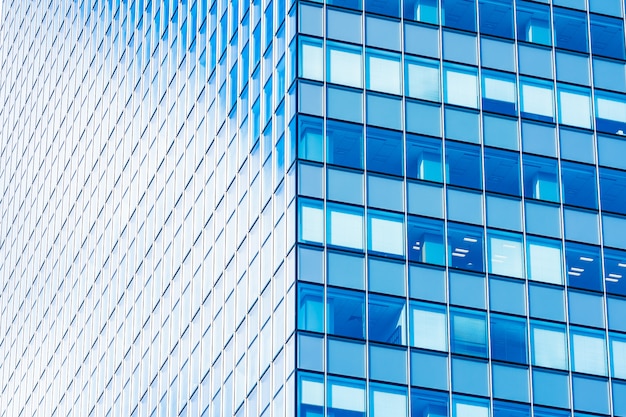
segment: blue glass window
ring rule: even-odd
[[[488,400],[469,397],[453,396],[452,417],[489,417],[490,413]]]
[[[330,415],[338,416],[365,417],[366,413],[366,390],[365,383],[360,381],[334,377],[328,377],[328,390],[327,394],[328,408],[327,410]],[[310,414],[301,414],[301,416],[308,416]]]
[[[362,1],[360,0],[327,0],[327,4],[350,9],[358,10],[362,10]]]
[[[328,120],[326,133],[327,145],[326,154],[328,163],[341,166],[359,169],[363,169],[363,130],[362,126],[338,121]]]
[[[554,19],[555,41],[556,47],[586,53],[588,50],[587,29],[586,31],[587,24],[586,13],[582,12],[554,7],[553,12]]]
[[[393,256],[404,256],[405,245],[404,224],[404,216],[399,214],[394,214],[380,211],[368,210],[368,250],[382,255]]]
[[[405,304],[404,299],[370,294],[369,297],[369,309],[368,338],[369,340],[399,345],[406,345],[406,321]]]
[[[313,117],[300,116],[298,119],[298,154],[299,158],[313,161],[322,162],[323,160],[323,120]]]
[[[327,289],[327,333],[335,335],[360,339],[364,339],[365,335],[365,298],[364,294],[356,291],[342,290],[331,288]]]
[[[408,217],[408,252],[409,260],[414,262],[429,263],[440,265],[445,265],[445,250],[443,232],[443,221],[412,216]]]
[[[551,39],[550,14],[550,10],[549,6],[529,2],[521,0],[517,2],[517,35],[519,40],[546,45],[551,45],[552,41]]]
[[[524,364],[528,363],[527,355],[526,332],[526,320],[502,315],[492,314],[490,318],[491,324],[491,331],[490,335],[491,345],[491,359]]]
[[[298,394],[298,410],[300,416],[322,417],[324,413],[324,380],[323,376],[313,374],[299,373]]]
[[[403,15],[405,20],[413,20],[426,23],[437,24],[438,22],[438,0],[406,0],[404,3],[404,11]]]
[[[369,13],[373,13],[378,14],[395,17],[400,17],[400,0],[394,0],[386,2],[382,2],[374,0],[365,0],[365,11]]]
[[[610,345],[611,375],[613,378],[626,379],[626,339],[623,335],[619,334],[610,334]]]
[[[319,243],[324,244],[324,224],[323,203],[319,201],[299,199],[299,242]]]
[[[448,223],[448,250],[449,256],[448,258],[449,266],[479,272],[484,272],[484,260],[483,247],[484,243],[483,234],[483,229],[480,227],[464,225],[460,224]]]
[[[419,59],[405,56],[405,93],[407,97],[439,102],[441,101],[440,94],[440,84],[439,65],[438,61],[423,59]]]
[[[568,369],[567,341],[564,326],[553,324],[535,322],[531,324],[531,338],[533,365],[538,366],[565,370]]]
[[[571,287],[579,288],[598,291],[602,291],[602,279],[600,249],[599,247],[580,244],[570,242],[566,242],[565,249],[566,266],[567,270],[568,284]]]
[[[365,377],[365,343],[357,341],[328,337],[328,372],[331,373],[362,378]]]
[[[449,401],[448,394],[439,392],[420,389],[411,389],[411,405],[412,403],[411,417],[435,416],[440,417],[448,417],[449,413],[448,409]]]
[[[404,262],[400,261],[384,259],[371,256],[368,258],[369,288],[370,291],[400,296],[406,295],[405,284],[405,267]]]
[[[596,127],[598,131],[607,133],[616,134],[622,136],[626,131],[626,99],[623,95],[605,93],[598,91],[595,96]]]
[[[530,156],[524,157],[524,193],[527,198],[531,198],[548,201],[556,202],[560,202],[559,195],[558,170],[557,161],[552,159]]]
[[[607,353],[604,332],[572,328],[570,330],[572,362],[572,371],[577,372],[598,375],[607,375],[607,362],[606,364]]]
[[[600,195],[602,210],[622,214],[626,214],[626,172],[604,168],[600,168]]]
[[[597,55],[619,59],[624,59],[624,31],[622,19],[613,18],[591,14],[590,18],[591,26],[591,42],[593,55]]]
[[[494,274],[519,278],[524,278],[524,261],[522,236],[512,233],[488,231],[488,252],[489,272]]]
[[[407,134],[406,143],[406,177],[429,181],[442,182],[443,178],[442,167],[442,140],[430,138],[420,136]]]
[[[560,285],[563,285],[562,252],[561,242],[557,240],[539,238],[528,236],[526,252],[527,256],[527,274],[529,279],[537,281]]]
[[[327,267],[328,283],[332,285],[356,289],[364,290],[365,272],[365,264],[363,255],[329,250],[327,258]],[[321,265],[324,259],[319,259]],[[317,266],[319,269],[321,266]]]
[[[526,305],[525,282],[520,280],[503,279],[494,277],[489,278],[489,307],[492,311],[496,311],[513,314],[522,315],[526,315]]]
[[[605,275],[604,279],[606,287],[606,291],[609,293],[619,295],[626,296],[626,278],[623,277],[626,275],[626,253],[622,251],[610,249],[605,249],[604,254],[604,263]],[[608,317],[612,317],[610,313]]]
[[[476,7],[475,0],[442,0],[442,22],[443,26],[475,32],[476,30]]]
[[[482,357],[487,357],[487,333],[485,313],[476,312],[468,310],[454,309],[450,309],[451,319],[451,348],[453,353]]]
[[[368,170],[395,175],[402,175],[404,158],[403,153],[403,140],[402,133],[381,129],[369,128],[367,134],[367,166]]]
[[[401,74],[400,55],[398,54],[379,52],[369,49],[366,55],[366,88],[370,90],[397,95],[401,94]]]
[[[520,178],[520,167],[519,154],[516,152],[511,152],[489,148],[485,148],[485,157],[484,161],[485,169],[485,189],[489,191],[505,194],[509,194],[517,196],[521,196]]]
[[[303,285],[299,285],[298,294],[298,328],[302,330],[314,331],[320,333],[324,331],[323,287],[301,284]]]
[[[477,189],[482,189],[482,183],[481,154],[479,146],[472,145],[453,142],[446,142],[446,166],[447,176],[446,180],[448,184]]]
[[[516,90],[515,75],[492,71],[483,71],[482,76],[482,106],[485,111],[510,115],[517,115],[516,96]]]
[[[553,86],[551,82],[543,82],[526,78],[520,80],[521,87],[520,92],[521,113],[523,117],[546,122],[554,122],[554,99]]]
[[[493,417],[529,417],[531,414],[529,405],[512,403],[508,403],[503,401],[494,401],[493,410]]]
[[[477,72],[475,68],[458,65],[451,64],[444,67],[444,103],[473,108],[478,108],[477,98],[479,97],[478,90],[478,79]]]
[[[480,28],[481,34],[485,34],[505,38],[513,39],[513,13],[512,2],[505,0],[479,0],[479,8]]]
[[[421,303],[412,302],[410,308],[410,345],[414,347],[425,349],[443,351],[447,351],[448,347],[447,342],[447,315],[444,307],[433,304]]]
[[[352,87],[361,88],[363,87],[362,71],[363,67],[362,53],[361,48],[354,47],[349,45],[335,42],[327,42],[327,81],[331,83],[339,84]]]
[[[406,348],[401,348],[379,345],[370,342],[369,347],[369,377],[374,380],[389,382],[399,384],[407,384],[407,353]]]
[[[561,166],[563,202],[566,204],[594,209],[597,208],[596,176],[595,167],[590,165],[586,165],[563,161]]]
[[[592,127],[591,104],[590,94],[588,90],[580,88],[576,89],[559,85],[558,90],[558,108],[559,122],[562,124],[589,129]]]
[[[328,245],[344,247],[360,250],[364,249],[363,224],[363,210],[361,209],[345,205],[333,204],[327,204],[327,218],[326,227],[327,241]]]
[[[452,356],[451,365],[451,373],[452,391],[457,392],[474,395],[480,395],[485,396],[489,395],[489,370],[488,363],[485,361]]]

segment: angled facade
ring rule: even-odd
[[[329,0],[325,3],[300,0],[0,0],[0,417],[24,416],[445,417],[531,417],[626,416],[626,64],[623,1],[613,0]]]

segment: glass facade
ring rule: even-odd
[[[0,0],[0,357],[0,417],[27,415],[303,417],[495,417],[626,416],[626,280],[626,97],[625,3],[619,0],[295,0]]]

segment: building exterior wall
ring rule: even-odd
[[[330,0],[325,3],[277,0],[54,0],[40,2],[4,0],[0,10],[0,361],[0,416],[285,416],[462,417],[626,415],[626,142],[626,50],[624,46],[624,4],[619,0],[391,0]]]

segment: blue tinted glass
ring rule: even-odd
[[[561,166],[562,183],[563,203],[588,208],[597,208],[596,174],[594,166],[573,163],[564,161]]]
[[[399,262],[391,260],[386,260],[373,257],[369,257],[368,261],[369,283],[369,291],[401,296],[405,296],[405,271],[404,262]]]
[[[365,343],[339,339],[328,338],[328,372],[348,376],[360,377],[361,378],[365,376]]]
[[[327,4],[349,9],[362,10],[362,1],[360,0],[327,0]]]
[[[323,294],[323,287],[303,284],[299,286],[298,297],[298,329],[319,332],[324,332],[324,321],[323,317],[324,313]]]
[[[598,291],[602,291],[602,280],[600,251],[599,247],[566,242],[565,249],[566,264],[568,281],[568,285],[572,287]]]
[[[563,289],[555,287],[532,283],[529,283],[529,299],[530,315],[533,317],[541,318],[558,321],[565,321],[565,317],[564,296]]]
[[[332,285],[356,289],[364,290],[365,268],[363,255],[352,254],[332,251],[328,251],[327,264],[328,283]],[[320,267],[322,263],[320,258]]]
[[[570,323],[596,327],[605,327],[604,312],[604,300],[602,295],[572,290],[568,290],[568,299],[569,319]]]
[[[519,40],[546,45],[551,45],[550,10],[548,6],[542,5],[521,0],[517,2],[517,35]]]
[[[331,334],[362,339],[365,337],[365,298],[363,293],[329,288],[327,292],[327,332]]]
[[[513,38],[513,11],[512,2],[508,0],[479,0],[479,8],[480,30],[481,34],[486,34],[506,38]]]
[[[482,182],[480,148],[481,147],[472,145],[452,142],[446,142],[446,169],[448,173],[447,181],[449,184],[478,189],[481,189]]]
[[[558,172],[557,161],[552,159],[532,156],[526,156],[524,159],[524,192],[526,197],[542,200],[555,202],[559,202],[559,195]]]
[[[483,224],[483,213],[484,201],[482,193],[449,187],[447,190],[447,208],[448,218],[451,220],[470,223],[479,224]]]
[[[402,175],[404,158],[403,153],[404,144],[403,143],[403,137],[401,133],[381,129],[369,128],[367,134],[367,169],[373,171],[396,175]]]
[[[439,302],[445,302],[446,298],[446,284],[445,271],[438,269],[424,266],[410,265],[409,268],[409,285],[410,297],[413,298]]]
[[[518,280],[512,280],[496,278],[490,278],[489,285],[489,298],[490,302],[489,306],[491,310],[514,314],[522,315],[526,314],[525,282]]]
[[[624,35],[623,20],[591,14],[590,18],[591,24],[591,42],[593,55],[604,56],[619,59],[624,59]]]
[[[520,181],[520,165],[518,153],[510,152],[488,148],[485,148],[485,155],[484,160],[485,168],[485,190],[500,193],[521,196]]]
[[[321,162],[323,161],[323,121],[324,120],[312,117],[300,116],[298,119],[298,135],[299,139],[298,144],[298,154],[299,158],[304,159]]]
[[[445,265],[445,250],[443,232],[443,221],[412,216],[408,216],[408,254],[409,260],[414,262],[429,263],[440,265]]]
[[[522,230],[521,220],[522,222],[521,209],[521,200],[492,195],[486,195],[487,226],[492,227],[520,231]]]
[[[539,370],[533,370],[533,395],[535,404],[564,408],[569,408],[569,396],[570,392],[569,385],[569,378],[567,373]]]
[[[400,0],[395,0],[387,2],[381,2],[374,0],[365,0],[365,10],[366,12],[396,17],[400,17]]]
[[[483,117],[483,142],[485,145],[514,150],[519,150],[518,137],[518,124],[516,119],[484,114]]]
[[[448,390],[448,355],[422,351],[418,350],[412,350],[411,355],[411,385],[435,389]]]
[[[522,319],[508,318],[505,316],[492,314],[490,319],[491,323],[491,355],[492,359],[525,364],[527,363],[526,322]]]
[[[442,22],[444,26],[475,32],[476,28],[475,18],[476,8],[475,0],[442,0]]]
[[[532,153],[545,156],[557,157],[555,136],[556,130],[553,126],[546,124],[542,124],[524,121],[522,123],[522,148],[524,152]]]
[[[407,134],[406,142],[406,177],[437,182],[442,182],[442,140]]]
[[[521,404],[509,403],[501,401],[494,401],[493,409],[494,417],[530,417],[530,405]]]
[[[363,130],[362,126],[336,121],[329,120],[327,123],[327,129],[326,133],[327,139],[327,147],[326,151],[328,163],[352,168],[363,169]]]
[[[405,0],[404,3],[404,14],[403,12],[404,19],[410,20],[414,20],[427,23],[438,24],[438,0]]]
[[[614,415],[618,416],[622,416],[626,415],[626,383],[618,381],[613,381],[612,388],[613,407],[613,411]]]
[[[569,411],[565,410],[561,410],[549,409],[541,407],[536,406],[534,407],[533,408],[534,416],[539,417],[570,417],[571,413]]]
[[[402,130],[402,100],[398,98],[380,94],[368,93],[367,96],[367,124],[391,129]],[[392,88],[399,88],[399,83]]]
[[[445,137],[448,138],[466,142],[479,143],[479,115],[477,112],[469,110],[461,110],[447,107],[444,111],[445,133]]]
[[[412,403],[411,417],[435,416],[440,417],[448,417],[449,413],[448,409],[449,401],[448,394],[432,391],[417,389],[411,389],[411,405]]]
[[[436,105],[419,102],[406,99],[406,128],[408,132],[428,135],[433,136],[441,136],[441,110],[440,105]]]
[[[327,413],[323,415],[330,415],[342,417],[365,417],[366,389],[365,382],[351,379],[332,377],[328,377],[327,404]],[[320,397],[323,395],[319,390],[315,391]],[[308,417],[310,414],[302,414],[302,416]],[[311,387],[310,393],[313,394],[313,387]]]
[[[451,309],[451,349],[453,353],[463,354],[481,357],[487,357],[487,334],[485,313],[475,312],[469,310]]]
[[[324,400],[323,396],[324,388],[324,380],[323,376],[314,374],[299,373],[298,394],[298,407],[299,415],[303,416],[320,417],[324,416]],[[312,391],[318,393],[321,391],[321,395],[306,395]],[[221,395],[217,395],[218,400]]]
[[[528,369],[524,367],[492,363],[492,380],[494,397],[497,398],[515,401],[525,402],[529,402],[528,378]],[[521,415],[516,413],[505,414],[504,409],[500,409],[500,415],[509,416],[516,416]]]
[[[525,202],[526,213],[526,231],[530,233],[552,237],[561,237],[561,211],[559,205],[548,204],[530,201]]]
[[[586,26],[587,28],[586,13],[555,7],[553,11],[554,20],[555,42],[557,48],[562,48],[582,52],[587,52],[588,48],[587,33]]]
[[[369,308],[368,339],[375,341],[399,345],[406,344],[406,322],[405,301],[402,299],[371,294],[369,297]]]
[[[363,122],[363,93],[360,91],[356,91],[348,88],[332,87],[327,87],[327,116],[332,118],[359,123]]]
[[[604,211],[626,214],[626,172],[604,168],[600,168],[600,194],[602,209]]]
[[[462,273],[454,271],[449,271],[449,281],[450,303],[458,305],[476,308],[485,309],[485,279],[484,275],[478,275]]]
[[[300,334],[298,338],[298,368],[322,372],[323,370],[323,357],[324,343],[323,336],[319,336]]]
[[[478,272],[484,272],[484,258],[483,247],[484,243],[483,234],[483,229],[479,227],[450,223],[448,223],[448,259],[450,267],[465,269]]]
[[[606,287],[608,293],[626,296],[626,279],[624,279],[624,275],[626,275],[626,252],[609,249],[605,249],[604,254],[604,261],[605,275],[604,279]]]
[[[574,408],[577,410],[602,414],[609,414],[608,395],[608,383],[606,379],[595,378],[577,375],[573,376],[573,392]]]
[[[453,356],[451,361],[452,373],[452,389],[456,392],[468,394],[485,396],[489,395],[488,370],[488,363],[483,361],[459,358]]]
[[[407,384],[407,377],[406,348],[396,348],[372,344],[369,344],[369,376],[371,379],[400,384]]]
[[[443,56],[445,60],[475,65],[477,64],[476,37],[472,35],[447,30],[443,32]]]

